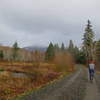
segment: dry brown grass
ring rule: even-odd
[[[58,78],[62,73],[63,72],[68,72],[66,71],[70,72],[74,71],[74,67],[72,66],[74,66],[73,59],[71,56],[72,55],[62,53],[58,53],[55,57],[54,62],[50,63],[41,63],[39,62],[38,64],[36,63],[18,62],[0,62],[0,72],[2,72],[2,74],[0,74],[0,100],[7,100],[15,96],[25,92],[26,91],[28,91],[41,86],[48,83],[49,82],[53,80]],[[21,78],[12,77],[11,73],[13,72],[22,73],[23,73],[27,75],[30,75],[30,77],[26,77],[25,79],[25,77]]]
[[[30,90],[41,86],[48,83],[49,82],[53,80],[58,78],[60,75],[60,73],[54,72],[53,68],[54,66],[54,64],[42,63],[38,64],[41,65],[37,68],[35,67],[33,63],[19,63],[17,62],[12,64],[14,65],[10,65],[10,63],[8,62],[1,62],[0,65],[0,69],[2,69],[1,73],[2,71],[2,74],[0,76],[0,100],[7,100],[15,96]],[[25,72],[23,73],[30,75],[31,73],[31,77],[24,78],[20,78],[12,77],[11,73],[13,72]]]
[[[70,71],[74,71],[74,61],[72,56],[68,53],[62,52],[58,52],[60,53],[57,53],[54,59],[54,62],[56,66],[56,70],[59,71],[67,71],[65,72]]]

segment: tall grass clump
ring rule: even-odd
[[[73,58],[69,53],[65,52],[59,52],[55,54],[54,62],[56,66],[55,69],[56,71],[61,72],[65,72],[74,71],[74,62]]]

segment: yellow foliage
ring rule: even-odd
[[[59,71],[73,71],[74,69],[73,70],[74,66],[74,62],[72,56],[70,54],[63,52],[64,53],[60,52],[56,54],[54,60],[55,65],[56,63],[56,69]]]

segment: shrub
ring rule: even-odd
[[[74,62],[72,56],[69,54],[65,52],[60,52],[56,54],[54,60],[55,65],[56,63],[56,71],[63,71],[61,72],[65,71],[63,72],[69,71],[73,71],[74,66],[73,68],[74,64]]]

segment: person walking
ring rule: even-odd
[[[94,61],[91,61],[89,64],[89,75],[90,81],[93,80],[95,71],[95,65]]]

